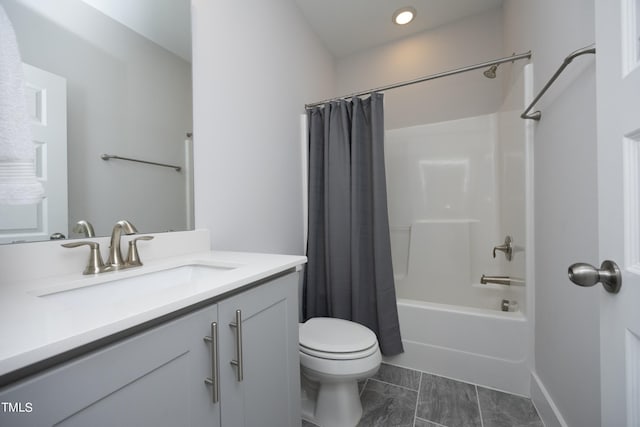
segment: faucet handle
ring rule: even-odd
[[[144,240],[146,241],[151,240],[155,237],[151,236],[141,236],[136,238],[129,241],[128,255],[126,263],[127,266],[139,266],[143,265],[139,257],[139,254],[137,248],[137,240]]]
[[[504,243],[501,245],[495,246],[493,249],[493,258],[496,258],[496,251],[500,251],[504,252],[505,256],[508,261],[511,261],[513,252],[512,239],[508,234],[505,238]]]
[[[60,246],[67,248],[74,248],[86,245],[90,247],[90,253],[87,265],[83,273],[85,275],[101,273],[110,270],[109,267],[104,265],[99,249],[99,245],[97,242],[89,241],[79,241],[62,244]]]

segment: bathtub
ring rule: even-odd
[[[404,299],[398,299],[398,312],[405,353],[391,357],[385,357],[384,361],[390,364],[413,369],[487,387],[525,396],[529,395],[530,370],[527,357],[529,343],[527,338],[529,334],[527,320],[522,312],[503,312],[486,309],[457,306]]]

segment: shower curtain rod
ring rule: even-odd
[[[435,79],[449,76],[488,67],[492,65],[497,65],[508,62],[512,62],[523,59],[531,59],[531,51],[528,52],[510,56],[477,64],[430,75],[407,81],[358,92],[343,96],[328,99],[308,104],[305,104],[305,108],[308,109],[324,104],[328,102],[335,101],[367,95],[375,92],[379,92],[402,87]]]
[[[595,43],[577,50],[569,54],[557,70],[522,114],[519,116],[523,119],[529,119],[539,121],[542,114],[539,110],[529,114],[530,111],[562,73],[567,66],[577,57],[586,54],[595,54],[596,50]]]

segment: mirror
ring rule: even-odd
[[[55,122],[62,125],[67,147],[57,159],[53,154],[62,144],[45,143],[49,137],[38,129],[32,131],[37,150],[37,174],[42,177],[48,193],[56,191],[54,181],[66,175],[66,184],[60,185],[67,200],[56,204],[53,194],[37,207],[0,208],[0,222],[15,218],[14,230],[0,230],[0,243],[48,239],[50,234],[58,232],[69,238],[84,238],[82,232],[74,232],[74,227],[79,220],[90,221],[97,236],[110,235],[114,222],[127,218],[141,233],[192,230],[192,180],[190,163],[192,122],[190,0],[64,0],[53,2],[37,0],[0,0],[13,25],[23,63],[32,66],[25,72],[30,112],[35,123],[50,126]],[[57,97],[55,83],[41,82],[40,74],[62,83],[62,104],[48,102]],[[176,166],[170,167],[118,159],[103,160],[103,154]],[[61,217],[60,225],[54,225],[54,217]],[[30,77],[31,67],[35,68],[36,77]],[[34,232],[36,227],[44,227],[44,231]]]

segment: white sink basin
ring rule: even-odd
[[[49,301],[54,301],[63,305],[76,307],[81,305],[112,304],[146,296],[150,296],[159,291],[188,286],[192,288],[206,286],[238,266],[232,266],[193,264],[122,278],[115,277],[111,280],[65,289],[55,288],[36,295]],[[105,274],[118,274],[118,272]],[[127,269],[122,272],[129,272]]]

